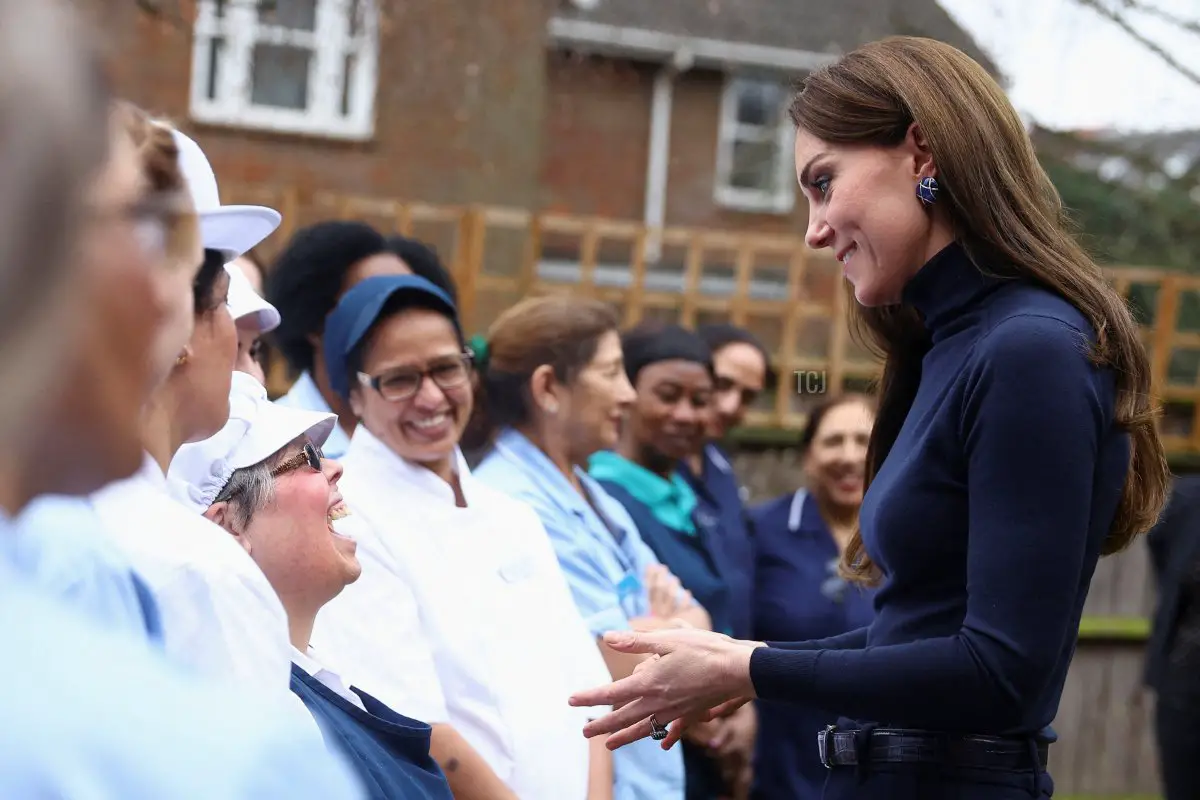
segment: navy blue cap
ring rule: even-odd
[[[371,277],[357,284],[346,292],[326,320],[323,340],[325,360],[331,386],[341,397],[348,398],[350,390],[347,362],[348,356],[361,341],[378,319],[388,301],[398,293],[412,293],[415,306],[431,307],[443,312],[453,323],[461,338],[462,332],[456,307],[447,293],[425,278],[412,275]]]

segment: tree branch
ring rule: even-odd
[[[1200,86],[1200,74],[1190,69],[1178,61],[1160,45],[1145,36],[1135,29],[1129,21],[1120,13],[1104,5],[1098,0],[1075,0],[1082,5],[1089,8],[1118,26],[1129,36],[1160,58],[1163,62],[1195,84]],[[1128,8],[1130,0],[1125,0]]]
[[[1187,20],[1173,13],[1155,6],[1149,5],[1139,0],[1122,0],[1126,9],[1143,13],[1149,16],[1154,16],[1185,31],[1195,34],[1200,35],[1200,22]]]

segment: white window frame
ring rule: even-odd
[[[728,75],[722,94],[717,144],[714,199],[717,204],[734,210],[783,214],[789,213],[795,206],[795,179],[791,175],[793,164],[794,131],[787,117],[786,109],[782,109],[780,125],[777,131],[764,130],[761,126],[746,125],[739,122],[737,116],[739,91],[746,86],[768,82],[782,83],[768,78]],[[731,185],[735,141],[775,141],[778,148],[781,178],[775,191],[749,189]]]
[[[198,0],[194,32],[190,98],[190,116],[198,122],[351,140],[365,140],[374,136],[378,62],[378,9],[375,0],[359,0],[362,11],[362,29],[357,36],[350,36],[350,0],[317,0],[314,32],[300,31],[258,23],[257,0],[226,0],[223,19],[216,16],[216,0]],[[257,105],[251,101],[252,84],[251,57],[257,43],[305,46],[314,50],[309,69],[307,109],[297,110]],[[214,98],[208,98],[210,51],[215,36],[224,39]],[[348,114],[341,114],[346,55],[353,53],[357,62],[350,86]]]

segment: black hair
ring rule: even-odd
[[[384,237],[371,226],[361,222],[333,220],[318,223],[302,229],[293,236],[267,273],[265,289],[266,298],[281,314],[281,323],[273,333],[274,340],[291,367],[298,372],[312,370],[314,354],[310,338],[323,332],[325,320],[344,291],[346,275],[352,266],[366,258],[389,251]]]
[[[765,378],[764,389],[770,389],[775,386],[777,379],[777,374],[771,364],[771,359],[770,355],[759,339],[751,332],[741,327],[728,323],[711,323],[698,326],[696,332],[699,337],[704,340],[714,355],[731,344],[745,344],[754,348],[762,356],[765,368]]]
[[[415,239],[399,235],[394,235],[386,239],[387,249],[406,263],[415,275],[426,279],[445,292],[457,307],[458,303],[457,287],[450,273],[442,263],[435,249],[425,243]]]
[[[461,347],[465,350],[466,344],[459,324],[441,301],[423,291],[400,290],[393,293],[384,304],[375,320],[353,348],[346,354],[345,365],[348,388],[357,385],[357,373],[362,370],[366,350],[378,329],[389,319],[399,314],[412,309],[421,309],[434,311],[443,316],[454,326]]]
[[[205,249],[202,264],[193,282],[193,296],[194,314],[198,316],[212,311],[217,308],[220,303],[216,295],[216,288],[219,277],[225,272],[225,254],[220,251],[211,249]]]
[[[666,324],[650,320],[624,332],[621,337],[626,372],[630,382],[636,386],[637,375],[646,366],[663,360],[680,360],[696,362],[704,366],[709,372],[713,372],[712,354],[710,348],[696,333],[676,324]]]

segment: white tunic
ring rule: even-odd
[[[317,724],[299,699],[290,693],[291,650],[286,612],[262,571],[231,534],[179,503],[169,494],[165,476],[156,462],[147,455],[139,472],[92,495],[90,500],[109,536],[122,549],[155,596],[161,615],[165,649],[170,657],[213,679],[232,681],[268,697],[275,696],[309,725]]]
[[[545,531],[532,508],[473,479],[459,454],[459,475],[468,508],[457,508],[451,487],[425,468],[403,461],[360,424],[343,461],[345,472],[339,486],[353,513],[368,523],[359,534],[358,553],[364,569],[358,583],[369,585],[377,603],[386,603],[390,591],[401,597],[408,587],[417,597],[421,625],[430,641],[449,720],[521,800],[585,800],[587,793],[589,750],[581,729],[592,710],[571,708],[566,702],[571,693],[611,681],[600,652],[578,612]],[[359,671],[369,653],[330,649],[327,642],[314,642],[342,666],[357,686],[387,702]],[[386,651],[400,653],[410,644],[383,627],[370,637],[377,647],[382,639],[391,638]],[[338,597],[321,612],[317,622],[341,602]]]

